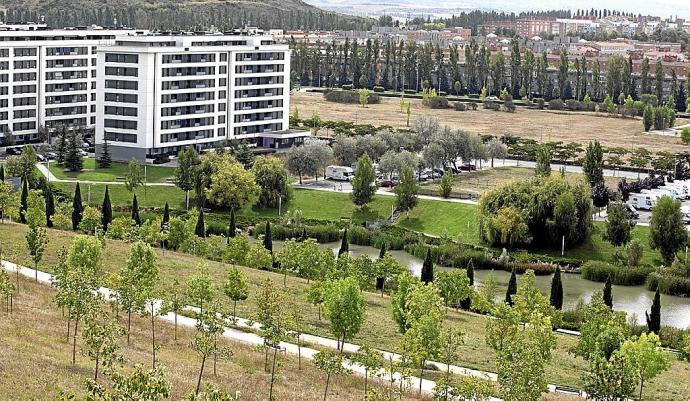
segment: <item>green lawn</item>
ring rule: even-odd
[[[96,167],[95,159],[91,158],[84,158],[84,169],[80,172],[72,172],[66,171],[55,163],[50,163],[50,170],[57,179],[64,179],[90,181],[112,181],[123,180],[128,170],[128,163],[113,162],[110,168],[105,169]],[[158,166],[146,166],[146,178],[147,182],[165,182],[174,175],[174,168]]]
[[[184,192],[178,188],[173,186],[150,186],[145,189],[141,187],[136,190],[139,206],[143,208],[164,207],[166,201],[169,202],[170,207],[176,209],[183,209],[185,196]],[[105,190],[105,185],[101,184],[89,184],[81,183],[80,187],[83,201],[93,206],[101,207]],[[109,185],[109,190],[112,204],[114,208],[125,207],[131,205],[132,195],[123,185]],[[61,183],[53,183],[54,187],[67,193],[71,197],[77,184],[73,183],[59,182]],[[90,202],[88,202],[89,196],[90,191]]]
[[[425,199],[420,199],[416,208],[408,213],[403,213],[398,220],[399,225],[406,228],[436,236],[448,237],[462,242],[475,244],[479,243],[479,235],[477,206],[470,204],[455,203],[442,201],[437,201]]]

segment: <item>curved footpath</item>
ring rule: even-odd
[[[30,279],[38,278],[38,282],[51,286],[53,278],[51,274],[18,265],[9,261],[0,260],[0,264],[7,272],[16,272],[18,267],[20,274]],[[223,333],[223,337],[253,346],[263,344],[263,338],[256,334],[232,328],[226,328]],[[450,372],[459,375],[476,377],[496,381],[498,376],[493,373],[474,370],[450,364]],[[289,342],[281,342],[280,347],[287,353],[295,355],[301,354],[305,359],[312,359],[318,350],[303,346],[299,350],[296,344]],[[327,348],[336,349],[336,340],[307,334],[303,334],[299,337],[303,343],[314,344]],[[365,376],[365,370],[363,366],[345,359],[342,363],[344,367],[361,376]],[[257,330],[261,328],[261,324],[237,317],[236,327]],[[178,325],[189,327],[196,327],[197,319],[178,314],[177,319]],[[431,394],[436,383],[430,380],[422,379],[421,387],[424,393]],[[417,377],[413,376],[408,379],[408,384],[412,392],[419,388],[421,380]],[[106,300],[113,299],[113,291],[102,286],[98,292],[103,295]],[[175,314],[171,312],[158,317],[162,320],[172,324],[175,320]],[[386,360],[398,360],[401,355],[381,350]],[[359,348],[358,344],[345,343],[343,348],[347,352],[356,352]],[[430,360],[429,364],[433,365],[442,372],[448,369],[448,365]],[[386,372],[382,369],[378,373],[381,377],[380,381],[388,383]],[[548,385],[549,392],[556,392],[556,385]],[[397,373],[393,376],[398,385],[401,377]],[[197,307],[187,306],[185,310],[198,311]],[[500,399],[492,397],[490,401],[501,401]],[[586,393],[580,393],[581,398],[586,398]],[[158,308],[163,301],[157,300]]]

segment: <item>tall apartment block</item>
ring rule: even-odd
[[[239,31],[235,34],[146,35],[117,37],[114,43],[97,47],[96,114],[96,153],[107,141],[114,159],[119,160],[154,158],[158,156],[175,154],[184,146],[194,146],[199,150],[212,147],[217,143],[229,139],[240,139],[260,146],[274,148],[288,147],[301,142],[308,133],[288,130],[290,60],[288,46],[275,44],[271,36],[264,35],[259,31]]]
[[[17,143],[36,141],[39,128],[44,127],[50,130],[62,125],[69,127],[80,126],[93,127],[96,122],[96,83],[98,79],[96,50],[97,46],[112,43],[116,36],[138,33],[130,30],[77,29],[71,30],[51,30],[39,25],[0,26],[0,132],[6,144],[5,136],[12,135]]]

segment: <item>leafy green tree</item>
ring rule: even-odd
[[[267,278],[262,284],[256,299],[258,308],[254,320],[261,324],[260,335],[264,340],[265,357],[264,368],[268,372],[268,353],[269,349],[273,349],[273,355],[271,371],[271,383],[269,391],[269,399],[273,399],[273,385],[275,381],[277,355],[280,343],[286,339],[289,335],[288,331],[290,327],[289,314],[286,310],[284,293],[275,288],[272,281]]]
[[[440,295],[443,298],[446,309],[449,305],[456,306],[471,296],[473,292],[469,279],[465,270],[455,269],[451,271],[443,271],[438,274],[435,283],[436,288],[438,288]]]
[[[417,204],[417,195],[419,188],[412,169],[408,166],[402,168],[401,179],[399,185],[395,186],[394,191],[396,195],[396,208],[402,212],[406,212],[412,210]]]
[[[109,193],[109,188],[106,184],[105,194],[101,210],[101,223],[104,232],[107,232],[108,226],[112,221],[113,217],[112,212],[112,206]]]
[[[80,187],[79,182],[77,182],[74,194],[72,208],[72,230],[75,231],[77,230],[82,219],[83,208]]]
[[[658,201],[656,206],[652,211],[652,215],[649,228],[650,234],[650,245],[652,249],[658,249],[665,262],[669,264],[674,260],[676,253],[686,245],[687,239],[687,232],[684,225],[681,210],[681,205],[680,201],[674,200],[667,196],[664,196]]]
[[[194,187],[194,182],[198,167],[201,162],[199,156],[193,147],[189,146],[181,150],[178,154],[178,166],[175,170],[175,185],[182,190],[185,191],[185,200],[186,208],[189,209],[189,193]]]
[[[374,268],[376,272],[376,276],[381,279],[381,287],[380,285],[381,296],[383,297],[385,290],[385,283],[393,279],[406,271],[405,267],[400,264],[390,253],[385,252],[383,257],[379,257],[374,264]]]
[[[591,187],[602,181],[603,183],[603,150],[599,142],[595,140],[594,142],[590,142],[587,147],[582,162],[582,169]]]
[[[550,147],[547,145],[542,145],[537,148],[536,161],[536,167],[535,171],[537,176],[541,176],[548,177],[551,173],[551,166],[550,164],[552,156]]]
[[[232,351],[227,347],[220,345],[218,341],[224,331],[223,322],[219,316],[217,308],[213,306],[209,310],[200,313],[197,320],[195,337],[192,342],[191,347],[201,356],[201,362],[195,393],[199,394],[205,364],[209,357],[216,359],[227,359],[232,355]]]
[[[384,367],[384,357],[381,352],[366,344],[362,344],[358,349],[356,353],[352,354],[350,359],[354,362],[365,368],[365,377],[364,390],[365,398],[368,393],[368,380],[370,372],[377,372]]]
[[[0,185],[0,221],[4,224],[4,218],[9,215],[11,210],[18,207],[18,200],[13,191],[11,184],[1,180]]]
[[[318,312],[318,320],[321,321],[321,307],[325,301],[325,295],[327,284],[324,280],[317,280],[312,282],[310,286],[307,289],[306,297],[308,302],[313,305],[317,306]]]
[[[670,357],[662,350],[659,338],[655,333],[643,333],[638,337],[634,337],[625,341],[621,347],[621,353],[627,359],[632,361],[640,386],[639,400],[643,400],[643,392],[644,384],[665,371],[670,367]]]
[[[343,355],[332,351],[321,351],[314,355],[313,361],[315,366],[326,373],[326,378],[324,394],[324,401],[326,401],[331,377],[333,375],[347,374],[350,371],[343,366]]]
[[[126,189],[131,192],[135,193],[137,188],[145,184],[144,181],[144,176],[143,169],[141,165],[136,159],[132,159],[128,164],[128,169],[125,174],[124,181]]]
[[[437,384],[434,389],[434,399],[447,401],[451,397],[455,396],[454,391],[450,367],[461,357],[460,352],[460,348],[464,342],[465,334],[459,330],[443,328],[440,334],[440,345],[438,355],[438,361],[447,365],[442,380],[437,380]]]
[[[682,143],[686,145],[690,144],[690,127],[687,127],[682,129],[680,135]]]
[[[248,279],[246,274],[235,267],[228,272],[228,277],[223,286],[223,292],[233,303],[233,320],[234,322],[237,316],[236,311],[237,302],[240,301],[246,300],[249,294]]]
[[[648,331],[655,334],[659,333],[661,326],[661,310],[660,295],[659,288],[657,287],[651,308],[651,312],[649,313],[645,311],[646,321],[647,321]]]
[[[618,247],[627,244],[631,238],[631,233],[636,224],[634,220],[630,218],[628,210],[626,205],[620,201],[618,202],[609,203],[607,210],[608,217],[606,227],[605,238],[614,246]]]
[[[5,308],[7,313],[12,313],[13,309],[13,295],[16,291],[17,287],[11,280],[8,274],[4,269],[0,269],[0,299],[5,299]]]
[[[270,252],[260,243],[257,243],[250,247],[245,257],[245,263],[248,267],[256,269],[267,270],[272,266],[273,258]]]
[[[323,250],[314,239],[307,239],[306,241],[300,242],[293,240],[287,240],[280,251],[276,255],[276,260],[284,274],[284,285],[286,285],[286,277],[288,270],[303,278],[307,279],[308,282],[324,276],[333,265],[333,254],[331,250],[327,249]]]
[[[439,194],[444,198],[448,198],[452,192],[454,180],[453,182],[453,176],[452,171],[448,170],[444,172],[439,185]]]
[[[426,255],[422,267],[420,280],[421,278],[422,283],[426,284],[433,283],[434,279],[433,262],[430,246],[429,248],[428,246]]]
[[[332,283],[327,286],[325,294],[325,313],[327,318],[330,322],[331,333],[338,339],[340,350],[344,345],[345,341],[352,338],[358,333],[364,322],[366,317],[366,306],[357,281],[353,278],[346,278]]]
[[[556,310],[561,310],[563,305],[563,289],[561,277],[561,273],[560,266],[557,267],[551,282],[550,303]]]
[[[376,190],[375,179],[376,177],[371,158],[366,153],[359,159],[354,178],[352,181],[352,199],[355,205],[362,207],[372,201]]]
[[[256,183],[255,178],[251,171],[245,170],[244,166],[233,158],[229,157],[224,157],[213,163],[213,172],[210,177],[210,187],[206,192],[208,199],[216,205],[221,207],[225,207],[231,209],[239,209],[248,204],[254,203],[258,197],[259,193],[259,188]]]
[[[112,368],[114,363],[123,362],[124,358],[119,353],[118,337],[122,335],[123,330],[106,314],[101,318],[94,315],[87,316],[82,334],[84,343],[82,353],[93,361],[95,365],[94,374],[94,382],[97,382],[99,370],[102,367],[107,373]]]
[[[394,320],[398,326],[399,331],[402,335],[410,328],[412,323],[408,320],[409,316],[408,315],[409,308],[408,299],[413,290],[417,287],[421,285],[421,283],[417,278],[412,276],[408,273],[400,273],[397,277],[397,287],[392,296],[392,310]]]
[[[627,245],[626,250],[627,262],[628,266],[635,267],[639,265],[644,253],[644,248],[640,241],[636,239],[632,239]]]
[[[112,382],[107,389],[91,381],[87,381],[87,388],[89,393],[86,399],[103,400],[137,400],[160,401],[168,399],[171,391],[171,386],[168,380],[166,379],[164,370],[160,368],[149,370],[145,370],[141,365],[137,364],[127,375],[117,372],[113,372],[108,375]],[[74,399],[74,397],[61,399],[65,401]]]
[[[66,152],[64,158],[64,165],[69,171],[74,172],[80,172],[83,168],[83,158],[80,152],[81,136],[77,129],[72,129],[68,134],[69,138],[66,147]]]
[[[164,309],[169,311],[174,314],[174,340],[177,341],[177,320],[179,313],[183,310],[186,305],[184,294],[180,290],[180,284],[177,278],[175,278],[169,291],[168,295],[164,301],[165,302]]]
[[[35,279],[38,283],[38,265],[42,259],[48,240],[48,236],[45,229],[37,225],[31,225],[26,234],[27,247],[33,263],[35,272]]]
[[[550,300],[536,287],[536,277],[533,270],[527,270],[521,277],[517,292],[513,298],[514,302],[514,308],[518,313],[522,321],[529,321],[531,315],[537,312],[548,318],[554,327],[558,327],[561,320],[561,316],[558,310],[550,304]]]
[[[288,172],[281,161],[274,157],[259,157],[253,162],[252,171],[255,177],[256,183],[260,189],[258,200],[259,205],[263,207],[274,208],[278,208],[280,198],[283,202],[287,202],[290,196],[289,191],[289,185]]]
[[[207,263],[202,262],[197,265],[196,272],[187,282],[187,298],[191,301],[198,305],[202,314],[204,309],[204,304],[212,301],[215,297],[212,280],[209,274]]]

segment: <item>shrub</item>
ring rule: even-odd
[[[569,110],[574,111],[587,111],[588,109],[588,105],[577,100],[571,99],[570,99],[566,101],[566,105]]]
[[[405,89],[404,92],[406,94],[415,94],[417,93],[415,89]]]
[[[549,101],[549,109],[552,110],[563,110],[565,105],[561,99],[551,99],[553,100]]]
[[[360,97],[359,93],[355,91],[345,90],[337,90],[329,90],[324,92],[324,96],[326,100],[339,103],[352,104],[360,104]],[[375,93],[370,93],[367,103],[372,104],[380,103],[380,96]]]
[[[374,86],[373,89],[374,92],[380,93],[385,91],[385,88],[381,86]]]
[[[582,265],[581,270],[581,276],[585,279],[592,281],[603,282],[610,276],[613,284],[629,286],[640,285],[644,284],[646,279],[655,270],[650,266],[636,267],[629,267],[613,265],[609,263],[597,261],[589,261]]]
[[[483,105],[485,109],[490,110],[496,111],[500,110],[500,104],[493,101],[486,99],[488,100],[484,100]]]
[[[340,87],[344,90],[347,90],[348,91],[353,89],[353,85],[351,84],[344,84]]]
[[[680,135],[682,143],[686,145],[690,144],[690,127],[686,127],[681,131]]]
[[[468,109],[467,104],[460,102],[455,102],[454,105],[454,109],[457,111],[465,111]]]
[[[302,236],[305,229],[308,237],[316,239],[320,243],[325,243],[338,241],[341,236],[339,227],[331,224],[325,225],[293,225],[289,226],[285,225],[276,224],[271,226],[272,239],[277,240],[284,240],[303,237]],[[252,235],[256,238],[264,234],[265,229],[265,225],[257,225],[252,231]]]
[[[653,291],[658,288],[661,293],[669,295],[682,296],[690,296],[690,278],[676,275],[666,272],[652,272],[647,278],[645,285],[647,289]]]
[[[226,223],[221,221],[215,220],[206,220],[206,236],[215,235],[220,236],[227,235],[227,227]]]
[[[107,235],[109,238],[121,240],[127,240],[131,235],[132,230],[136,227],[135,222],[128,216],[121,216],[123,217],[118,217],[112,220],[108,226]]]
[[[544,109],[545,104],[545,100],[542,98],[535,98],[534,97],[533,102],[538,109]]]
[[[473,110],[474,111],[478,109],[478,104],[473,102],[472,103],[468,103],[467,106],[469,110]]]
[[[449,107],[449,103],[447,98],[442,96],[429,96],[422,101],[423,105],[432,109],[443,109]]]

